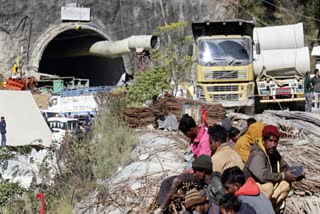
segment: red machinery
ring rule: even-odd
[[[33,77],[29,77],[15,78],[9,77],[6,82],[6,87],[7,89],[16,90],[34,90],[36,87],[36,78],[32,76]]]

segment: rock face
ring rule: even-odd
[[[81,37],[89,37],[92,39],[96,34],[96,41],[103,39],[117,40],[125,38],[132,35],[151,34],[155,32],[157,26],[176,21],[183,20],[190,22],[197,21],[227,18],[232,18],[234,1],[192,0],[80,0],[69,0],[65,1],[59,0],[27,0],[23,1],[17,0],[0,0],[1,7],[0,10],[0,72],[8,76],[17,58],[23,71],[36,71],[47,72],[39,67],[41,60],[52,63],[45,68],[54,66],[58,62],[50,61],[50,57],[43,57],[46,48],[52,40],[56,40],[71,39]],[[70,21],[61,21],[61,7],[71,4],[76,5],[80,7],[90,8],[90,21],[86,22]],[[56,45],[56,52],[63,54],[66,44]],[[94,60],[88,62],[102,67],[106,65],[104,65]],[[132,63],[125,60],[124,67],[129,68]],[[57,70],[63,70],[63,65],[54,69]],[[76,58],[85,62],[88,58]],[[111,70],[115,65],[110,65],[107,69]],[[71,62],[64,63],[74,63],[75,58],[73,57]],[[82,43],[78,40],[79,47]],[[109,63],[119,63],[119,58],[118,61]],[[112,72],[109,76],[115,76]],[[64,71],[57,74],[61,75]],[[122,68],[119,65],[117,69]],[[59,61],[61,58],[55,59]],[[53,74],[53,71],[48,72]],[[76,74],[76,72],[70,74]]]

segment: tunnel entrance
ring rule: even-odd
[[[101,34],[89,29],[70,29],[72,30],[67,30],[59,34],[53,39],[48,44],[44,51],[39,64],[38,72],[47,74],[56,75],[62,77],[72,77],[90,80],[90,86],[94,86],[113,85],[117,84],[121,76],[125,71],[124,65],[122,57],[112,59],[96,56],[89,56],[89,47],[96,42],[106,40]]]

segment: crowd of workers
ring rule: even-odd
[[[153,212],[154,214],[165,213],[176,213],[180,212],[194,214],[214,214],[218,213],[227,214],[239,213],[243,214],[260,213],[267,214],[284,212],[284,202],[290,191],[292,182],[299,181],[305,177],[303,170],[297,171],[300,166],[293,167],[289,167],[278,152],[277,148],[280,136],[278,128],[272,125],[268,125],[251,118],[247,120],[247,129],[240,137],[240,131],[231,125],[230,120],[226,119],[221,125],[215,124],[207,128],[204,124],[197,126],[193,118],[186,114],[181,119],[179,125],[179,130],[190,139],[190,146],[194,157],[189,162],[187,169],[182,174],[166,178],[161,184],[157,199],[157,209]]]

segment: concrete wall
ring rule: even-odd
[[[60,13],[61,7],[69,3],[73,3],[77,2],[82,6],[91,8],[91,21],[83,24],[91,27],[112,40],[122,39],[131,35],[146,34],[151,34],[155,31],[156,27],[165,23],[175,22],[179,20],[184,20],[189,21],[194,20],[198,21],[202,20],[228,18],[232,17],[233,12],[232,1],[196,0],[22,0],[0,0],[0,73],[8,74],[18,55],[25,70],[31,70],[30,66],[34,66],[33,70],[37,71],[37,60],[33,61],[37,54],[41,57],[43,50],[50,39],[50,34],[54,36],[61,32],[61,27],[67,23],[62,23]],[[25,19],[17,29],[19,22],[26,16],[30,17]],[[11,35],[4,31],[11,28]],[[78,23],[71,23],[76,26]],[[60,32],[57,30],[60,26]]]

